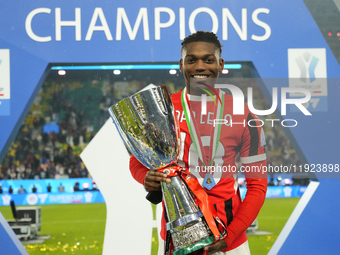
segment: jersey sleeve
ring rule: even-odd
[[[242,234],[253,222],[256,218],[265,200],[267,188],[267,173],[263,167],[267,166],[265,148],[266,143],[264,134],[260,120],[248,110],[247,118],[246,120],[247,126],[246,126],[242,136],[241,155],[242,171],[246,177],[247,190],[245,198],[241,203],[231,223],[227,228],[228,235],[225,240],[228,246],[230,246],[238,236]]]
[[[129,168],[131,173],[131,174],[135,180],[143,185],[144,185],[144,183],[145,177],[149,169],[147,168],[142,164],[132,155],[130,158]]]
[[[249,164],[261,161],[266,160],[265,147],[266,144],[263,130],[261,126],[261,121],[255,116],[248,111],[246,118],[246,126],[243,133],[242,137],[241,158],[241,164]]]

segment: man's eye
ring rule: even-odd
[[[209,63],[213,63],[214,61],[214,59],[206,59],[206,62]]]
[[[196,61],[193,59],[187,59],[187,63],[194,63]]]

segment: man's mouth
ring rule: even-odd
[[[193,75],[193,78],[198,79],[204,79],[209,77],[209,75],[199,74],[201,75]]]

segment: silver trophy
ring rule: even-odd
[[[129,151],[145,166],[150,169],[165,169],[157,171],[168,173],[170,172],[166,167],[176,165],[180,143],[179,134],[179,128],[176,124],[173,106],[165,86],[153,88],[140,92],[120,101],[108,109],[120,135]],[[174,248],[173,255],[188,254],[205,246],[210,244],[214,241],[214,237],[207,224],[200,209],[194,201],[192,193],[187,186],[186,183],[180,175],[176,175],[171,178],[171,183],[161,183],[163,200],[164,200],[168,221],[166,225],[167,230],[170,231]]]

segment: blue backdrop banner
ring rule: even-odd
[[[21,186],[22,186],[26,193],[31,193],[34,186],[37,188],[36,193],[47,193],[47,186],[50,185],[51,187],[51,193],[60,192],[59,187],[65,192],[70,193],[74,192],[74,186],[78,182],[80,191],[85,190],[92,190],[94,187],[94,182],[92,178],[73,178],[71,179],[48,179],[26,180],[0,180],[0,184],[4,193],[9,193],[10,186],[13,190],[13,194],[17,194]]]
[[[40,193],[18,194],[2,194],[0,197],[0,206],[9,206],[12,199],[15,203],[15,205],[39,205],[58,204],[62,204],[85,203],[106,203],[102,195],[99,191],[79,191],[81,192],[67,193]]]

